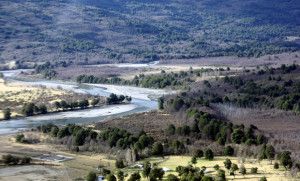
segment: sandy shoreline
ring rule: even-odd
[[[127,104],[129,105],[114,105],[102,107],[103,108],[88,109],[76,111],[61,112],[59,113],[49,115],[37,116],[28,118],[33,121],[40,121],[53,119],[57,119],[76,118],[91,118],[103,116],[108,116],[121,113],[130,111],[138,107],[132,104]]]
[[[130,96],[133,98],[141,99],[145,100],[149,100],[149,101],[154,98],[158,98],[165,95],[170,94],[176,93],[177,91],[170,90],[156,89],[144,88],[129,86],[112,85],[108,84],[88,84],[86,85],[91,85],[96,87],[103,88],[105,92],[113,93],[119,95],[123,95]]]

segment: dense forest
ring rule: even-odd
[[[96,1],[92,0],[84,1],[79,0],[47,1],[6,1],[2,0],[0,3],[1,21],[4,26],[0,27],[1,52],[0,56],[1,68],[29,68],[35,66],[35,62],[46,61],[56,62],[64,60],[72,64],[88,64],[114,62],[145,62],[168,59],[194,58],[212,56],[225,56],[232,55],[237,56],[256,57],[264,55],[299,50],[300,23],[299,18],[300,1],[292,0],[284,0],[274,3],[267,0],[239,1],[234,0],[216,1],[207,0],[195,1],[152,1],[148,0],[142,1],[112,1],[104,0]]]

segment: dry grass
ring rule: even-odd
[[[221,169],[225,170],[226,174],[226,178],[230,180],[242,180],[257,181],[260,177],[266,176],[268,180],[276,181],[291,180],[298,180],[300,177],[295,178],[291,177],[288,172],[285,171],[283,167],[281,167],[277,170],[273,168],[273,164],[270,163],[270,161],[264,160],[259,162],[255,159],[244,159],[236,157],[215,157],[214,161],[210,161],[203,159],[198,159],[195,166],[200,168],[205,166],[207,171],[210,176],[215,176],[217,173],[213,167],[218,164]],[[191,158],[190,156],[170,156],[163,158],[154,158],[146,159],[153,163],[157,163],[159,168],[167,168],[172,170],[164,175],[173,174],[177,175],[177,172],[175,172],[177,166],[186,166],[190,164]],[[244,176],[237,172],[236,170],[235,177],[229,176],[229,172],[225,169],[223,161],[228,158],[233,162],[231,163],[235,163],[240,167],[243,163],[248,173]],[[250,174],[250,170],[253,166],[258,168],[258,174]]]
[[[10,108],[12,112],[12,117],[19,116],[21,115],[21,111],[22,107],[25,103],[29,103],[31,102],[37,104],[37,105],[44,104],[48,107],[48,111],[52,111],[54,109],[53,104],[55,101],[66,100],[67,102],[72,101],[76,101],[84,98],[88,99],[92,96],[82,94],[78,94],[68,91],[60,89],[49,88],[43,87],[25,85],[11,82],[7,83],[2,80],[0,83],[0,119],[3,118],[3,109]]]

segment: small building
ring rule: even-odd
[[[96,181],[104,181],[105,177],[103,176],[98,176],[98,180]]]

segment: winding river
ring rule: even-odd
[[[108,85],[79,84],[72,82],[59,81],[37,80],[24,79],[18,76],[22,70],[14,70],[10,71],[1,71],[8,82],[15,82],[26,85],[35,86],[43,86],[49,88],[58,88],[79,93],[103,96],[107,96],[112,93],[128,95],[132,97],[132,101],[130,104],[122,105],[115,105],[103,106],[99,108],[65,112],[55,113],[50,113],[46,115],[40,115],[31,117],[15,119],[0,122],[0,135],[14,133],[23,130],[34,128],[42,124],[52,123],[58,125],[75,124],[90,124],[113,118],[115,118],[137,113],[145,112],[157,109],[157,103],[156,99],[160,96],[171,93],[164,90],[150,89],[126,86]]]

